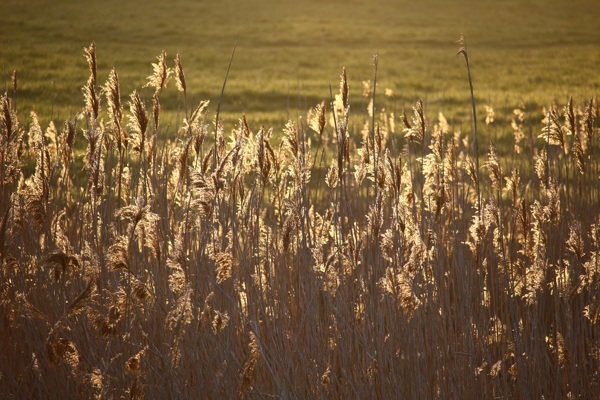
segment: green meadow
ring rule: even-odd
[[[286,120],[304,116],[307,109],[328,98],[330,84],[335,94],[342,67],[347,67],[353,115],[362,115],[368,101],[362,97],[363,81],[374,80],[373,55],[379,55],[378,81],[379,105],[400,112],[411,107],[418,98],[424,98],[427,114],[435,116],[441,110],[450,121],[467,123],[470,113],[468,84],[464,59],[456,57],[458,37],[463,33],[467,41],[478,108],[487,103],[497,110],[508,111],[522,103],[534,114],[553,102],[564,104],[570,94],[580,101],[598,94],[600,87],[600,2],[591,0],[572,1],[452,1],[430,0],[415,2],[397,0],[305,1],[262,0],[232,1],[155,1],[3,0],[0,6],[0,72],[2,91],[12,88],[11,78],[13,70],[18,70],[17,106],[23,117],[33,110],[37,112],[43,125],[51,119],[64,120],[82,108],[81,88],[87,80],[88,72],[82,48],[95,41],[97,49],[99,85],[103,85],[112,66],[119,74],[123,98],[143,86],[158,55],[165,50],[172,67],[175,54],[180,53],[188,84],[188,109],[204,99],[211,99],[211,111],[215,111],[233,48],[237,45],[221,109],[227,125],[233,124],[245,113],[251,125],[283,126]],[[172,79],[162,99],[163,117],[173,121],[179,103],[178,94]],[[383,97],[384,89],[392,89],[394,97]]]

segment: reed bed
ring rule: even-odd
[[[33,112],[30,126],[21,125],[16,108],[17,82],[0,98],[0,359],[0,397],[5,398],[422,398],[433,399],[526,398],[594,398],[600,391],[600,151],[597,102],[593,98],[581,104],[547,105],[544,121],[529,129],[524,122],[527,110],[517,105],[505,130],[514,132],[514,144],[500,150],[480,132],[478,139],[489,150],[479,157],[470,136],[450,125],[441,113],[432,119],[421,100],[400,116],[378,108],[376,85],[364,85],[372,106],[351,118],[346,71],[342,72],[339,92],[312,108],[307,115],[288,122],[282,132],[248,125],[244,116],[230,129],[214,116],[207,101],[189,106],[182,59],[177,55],[172,65],[164,51],[159,55],[145,89],[122,97],[116,69],[104,84],[96,81],[96,50],[93,44],[85,49],[91,75],[83,88],[84,108],[63,123],[42,128]],[[161,124],[162,90],[179,90],[182,122],[171,138]],[[494,110],[487,105],[486,125],[494,127]]]

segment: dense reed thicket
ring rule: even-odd
[[[163,51],[148,81],[150,100],[135,91],[124,104],[115,69],[104,86],[97,82],[95,45],[85,50],[91,75],[83,89],[85,109],[59,126],[51,123],[44,131],[33,112],[30,127],[21,126],[15,105],[17,84],[0,99],[0,397],[5,398],[522,398],[592,398],[600,392],[600,134],[596,101],[547,107],[540,125],[528,130],[523,106],[515,108],[510,129],[514,134],[514,148],[498,150],[489,140],[480,170],[470,136],[451,127],[442,114],[430,119],[421,100],[401,117],[377,108],[376,86],[366,86],[371,106],[351,122],[346,71],[342,73],[339,93],[311,109],[307,117],[288,122],[282,133],[248,126],[244,117],[230,131],[212,118],[206,101],[187,111],[175,138],[166,138],[161,123],[161,94],[168,80],[174,79],[183,101],[188,93],[180,57],[170,69]],[[493,109],[487,108],[486,124],[495,125]]]

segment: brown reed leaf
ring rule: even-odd
[[[78,257],[73,255],[69,255],[61,250],[57,250],[47,255],[44,259],[44,263],[48,266],[54,268],[54,276],[56,281],[60,280],[61,276],[66,273],[69,267],[75,267],[80,268],[80,263]]]
[[[67,309],[68,314],[71,315],[77,313],[85,308],[85,302],[90,299],[93,293],[95,287],[94,280],[90,279],[84,290],[80,293],[78,297],[71,302]]]
[[[212,322],[212,329],[214,334],[216,335],[224,330],[227,326],[230,318],[227,312],[222,313],[219,311],[215,311],[215,315]]]

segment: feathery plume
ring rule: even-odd
[[[131,115],[129,118],[129,126],[132,131],[131,134],[131,139],[133,146],[132,150],[136,151],[141,155],[144,151],[146,136],[146,131],[148,126],[149,120],[146,108],[138,93],[134,90],[130,97],[131,99],[129,103]]]
[[[167,67],[166,60],[166,52],[163,50],[157,58],[158,62],[152,64],[153,68],[153,74],[147,77],[147,81],[148,81],[144,87],[154,87],[155,91],[154,96],[159,98],[162,90],[166,85],[173,70]]]
[[[177,54],[175,60],[175,71],[176,85],[179,91],[184,93],[185,96],[187,92],[187,90],[186,81],[184,72],[183,70],[181,58],[179,54]]]

